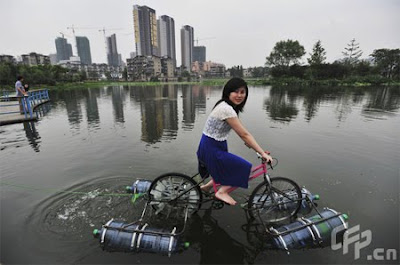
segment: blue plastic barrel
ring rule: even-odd
[[[137,179],[131,186],[127,186],[126,189],[128,193],[138,194],[141,193],[147,193],[152,183],[153,182],[148,180],[142,179]]]
[[[112,219],[105,224],[100,230],[94,230],[95,237],[100,237],[100,243],[104,250],[108,250],[131,251],[135,250],[135,244],[137,239],[138,233],[134,231],[139,229],[139,225],[127,225],[126,223],[122,222],[115,221]]]
[[[338,227],[342,226],[344,228],[340,232],[336,234],[337,238],[337,242],[340,241],[344,233],[347,228],[346,219],[348,218],[346,214],[338,215],[338,211],[328,208],[324,208],[324,211],[320,212],[321,215],[315,215],[309,218],[304,218],[305,221],[314,224],[311,227],[317,240],[320,245],[329,245],[331,241],[332,230]],[[329,218],[322,222],[318,222],[323,218]]]
[[[115,251],[139,251],[156,253],[167,254],[175,253],[189,246],[189,242],[181,242],[177,235],[175,235],[176,228],[170,231],[164,229],[154,228],[150,227],[148,224],[140,225],[132,225],[121,222],[115,221],[112,219],[99,230],[95,229],[93,232],[95,237],[100,237],[100,243],[104,250]]]
[[[178,242],[177,238],[173,235],[176,229],[175,228],[171,231],[167,231],[162,229],[152,228],[146,225],[140,230],[144,231],[139,236],[137,244],[138,249],[148,252],[158,253],[165,254],[169,254],[173,252],[177,252],[178,248]],[[165,235],[153,234],[150,232],[157,232],[168,233],[172,236]]]
[[[308,227],[304,220],[299,219],[294,222],[287,225],[282,226],[276,229],[270,229],[274,232],[278,234],[293,229],[298,229],[298,230],[277,236],[274,236],[273,243],[276,248],[288,250],[289,249],[295,249],[313,246],[315,242],[315,238],[313,232],[309,226]]]
[[[343,226],[340,233],[336,236],[342,236],[347,228],[347,225],[345,221],[348,217],[344,214],[340,214],[333,209],[325,208],[320,214],[307,218],[298,218],[295,222],[270,230],[275,233],[273,241],[273,245],[277,248],[286,250],[290,249],[329,245],[331,241],[331,236],[333,229]],[[289,230],[293,230],[290,232],[284,233]],[[321,220],[326,218],[326,220]],[[336,240],[341,240],[340,238]]]

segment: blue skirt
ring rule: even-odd
[[[235,155],[228,152],[227,143],[226,141],[218,141],[203,134],[198,149],[197,154],[200,166],[205,167],[216,183],[227,186],[239,187],[244,188],[248,188],[248,180],[250,175],[252,164],[238,156]],[[202,175],[204,178],[204,169]]]

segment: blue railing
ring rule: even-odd
[[[48,89],[39,90],[29,91],[27,96],[19,96],[21,97],[13,96],[9,97],[9,91],[3,91],[3,96],[0,101],[6,101],[8,104],[1,104],[0,107],[6,108],[7,107],[18,106],[17,111],[5,111],[3,112],[0,108],[0,115],[15,114],[23,114],[26,120],[28,118],[33,118],[33,112],[34,108],[50,100],[49,99]],[[21,111],[19,107],[21,104],[24,113],[20,112]],[[14,104],[10,104],[17,99],[18,103]]]

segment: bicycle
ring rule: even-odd
[[[272,163],[268,164],[263,160],[261,155],[257,153],[258,158],[261,159],[261,164],[252,168],[249,180],[250,181],[263,175],[264,180],[252,192],[247,203],[247,209],[251,218],[259,218],[264,222],[269,224],[282,222],[296,215],[301,206],[302,195],[300,187],[292,180],[284,177],[270,177],[268,173],[268,169],[273,169]],[[185,216],[191,215],[198,211],[204,202],[203,197],[204,192],[201,191],[200,186],[207,177],[198,182],[194,179],[200,174],[198,173],[191,177],[180,173],[167,173],[158,177],[152,182],[148,192],[148,197],[149,203],[155,211],[156,214],[164,212],[169,216],[174,210],[185,209]],[[209,201],[212,201],[221,207],[220,201],[211,195]],[[216,193],[219,184],[214,182],[213,188]],[[228,192],[234,191],[238,187],[232,187]]]

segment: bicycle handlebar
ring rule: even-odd
[[[256,153],[257,157],[262,160],[263,163],[265,163],[265,160],[263,159],[261,154],[257,152]],[[270,165],[271,169],[273,169],[272,165],[272,161],[269,161],[268,164]],[[263,151],[268,154],[269,156],[270,154],[271,153],[267,150]],[[249,148],[251,148],[247,143],[243,143]],[[275,159],[274,157],[273,159]]]

